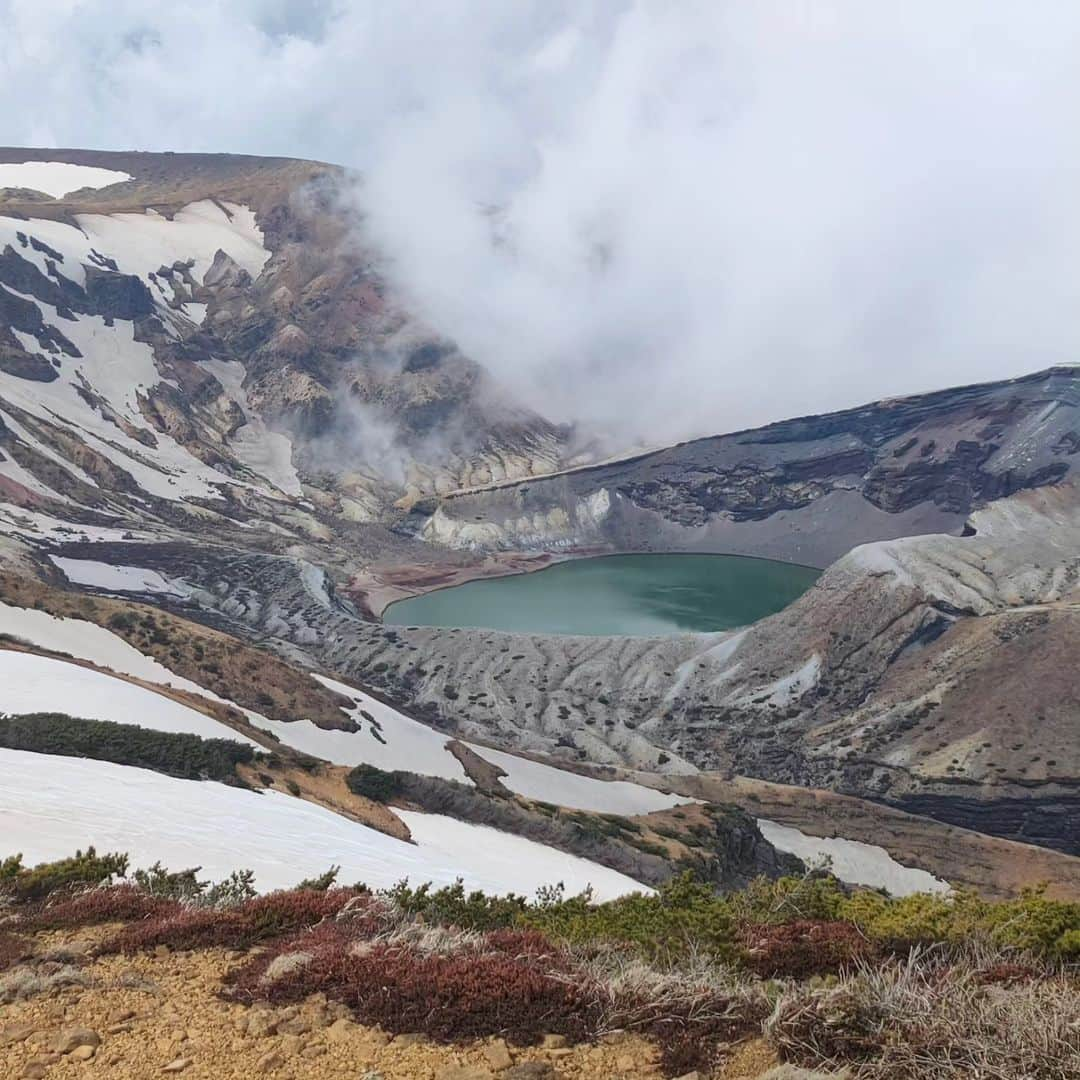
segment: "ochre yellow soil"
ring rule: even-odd
[[[484,1080],[501,1076],[512,1080],[523,1063],[544,1063],[551,1070],[520,1070],[521,1080],[601,1080],[660,1076],[657,1048],[645,1039],[619,1032],[594,1045],[517,1048],[492,1039],[454,1046],[439,1045],[415,1036],[390,1037],[380,1030],[354,1024],[343,1007],[315,995],[298,1008],[247,1007],[223,1001],[218,995],[224,973],[244,958],[240,953],[220,950],[105,957],[88,961],[83,969],[91,985],[63,989],[0,1007],[0,1077],[10,1080],[26,1077],[141,1080],[148,1077],[177,1075],[189,1080],[221,1080],[268,1076],[281,1080],[377,1080]],[[776,1060],[757,1040],[734,1049],[722,1077],[756,1077]],[[110,931],[110,927],[76,932],[63,931],[38,935],[37,951],[67,950],[81,954]],[[61,1032],[87,1028],[101,1039],[88,1060],[51,1049]],[[268,1022],[282,1029],[271,1035],[257,1033]]]

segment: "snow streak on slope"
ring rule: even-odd
[[[645,814],[693,801],[686,797],[665,793],[627,781],[604,781],[570,772],[545,764],[486,747],[469,744],[475,752],[507,773],[502,782],[513,791],[528,798],[586,811],[627,815]]]
[[[169,219],[154,211],[109,215],[79,214],[76,220],[93,247],[114,260],[122,272],[143,276],[178,262],[195,261],[190,273],[200,283],[220,248],[255,279],[270,256],[251,210],[239,204],[203,200],[186,206]],[[30,231],[37,223],[32,221],[29,225]]]
[[[107,763],[0,749],[0,836],[5,854],[21,851],[27,863],[59,858],[91,843],[100,850],[129,852],[134,868],[160,860],[174,870],[199,865],[208,877],[222,877],[238,867],[251,867],[261,891],[291,886],[336,864],[343,882],[363,881],[374,887],[388,887],[402,879],[448,885],[461,876],[468,887],[531,894],[540,886],[562,880],[572,893],[592,883],[599,899],[645,889],[628,877],[573,857],[486,828],[415,815],[419,844],[405,843],[337,815],[317,805],[276,792],[255,793],[215,783],[179,780],[148,771]]]
[[[85,314],[74,320],[60,318],[55,308],[26,295],[22,298],[38,304],[46,321],[62,328],[64,335],[82,352],[82,359],[65,357],[57,380],[47,383],[33,382],[0,370],[0,396],[46,422],[67,424],[74,436],[132,475],[141,488],[164,499],[178,500],[186,496],[217,497],[217,485],[236,482],[201,462],[168,434],[150,429],[140,410],[138,395],[161,382],[150,346],[135,340],[133,323],[116,319],[110,327],[104,318]],[[152,449],[132,437],[85,399],[87,384],[130,426],[149,431],[156,443]]]
[[[132,179],[131,175],[124,172],[63,162],[43,161],[29,161],[21,163],[0,163],[0,188],[22,188],[40,192],[58,198],[83,188],[101,188]]]
[[[149,425],[140,401],[164,381],[149,344],[137,339],[134,321],[58,311],[56,307],[5,284],[0,289],[36,306],[46,324],[55,327],[82,355],[53,355],[58,378],[49,382],[31,381],[9,371],[0,372],[0,398],[50,423],[66,425],[77,439],[124,469],[148,493],[171,500],[218,497],[220,484],[252,485],[212,469],[162,429]],[[155,212],[76,216],[77,224],[0,216],[0,251],[10,246],[13,255],[35,266],[46,277],[87,287],[87,267],[110,267],[140,277],[147,284],[162,323],[173,334],[194,328],[206,315],[206,304],[190,302],[187,286],[177,287],[179,280],[156,275],[159,270],[182,263],[191,279],[198,283],[221,251],[256,278],[270,256],[252,211],[242,205],[205,200],[185,206],[170,219]],[[291,465],[291,445],[279,435],[251,428],[250,416],[248,428],[240,437],[240,459],[272,485],[267,494],[301,494]],[[10,458],[0,462],[0,475],[30,492],[68,503],[70,498],[53,491]],[[41,455],[57,460],[55,452],[4,416],[4,424]],[[34,335],[14,329],[16,340],[32,355],[45,351]],[[63,467],[94,488],[99,485],[70,461],[60,460]]]
[[[94,560],[76,559],[54,556],[50,556],[51,561],[61,570],[70,582],[113,592],[132,592],[176,596],[185,595],[172,583],[153,570],[134,566],[114,565]]]
[[[354,733],[321,729],[308,720],[284,722],[261,718],[252,720],[254,724],[277,735],[282,742],[299,750],[341,765],[367,763],[386,770],[404,770],[471,784],[460,762],[445,748],[449,737],[405,716],[389,706],[349,686],[327,677],[313,676],[324,686],[353,700],[355,705],[348,713],[362,729]],[[374,718],[374,724],[362,715],[362,710]]]
[[[271,431],[251,406],[242,384],[245,373],[244,365],[235,361],[210,360],[204,363],[205,368],[215,376],[227,392],[242,408],[248,421],[230,438],[229,448],[239,460],[287,494],[298,497],[303,497],[303,491],[295,468],[292,462],[292,442],[284,435]],[[188,304],[189,309],[196,306]]]
[[[104,673],[62,660],[0,649],[0,710],[7,713],[58,712],[81,718],[113,721],[165,732],[196,734],[204,738],[226,738],[262,749],[258,744],[208,716],[156,692]]]
[[[794,854],[806,861],[812,863],[828,858],[833,872],[841,881],[885,889],[894,896],[903,896],[918,892],[941,892],[950,889],[947,883],[920,869],[905,866],[893,859],[883,847],[840,838],[821,838],[808,835],[793,827],[785,826],[766,819],[757,819],[762,836],[779,850]]]

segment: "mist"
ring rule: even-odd
[[[1067,1],[858,2],[664,3],[463,0],[435,5],[200,0],[153,10],[132,0],[0,0],[0,144],[246,152],[317,158],[356,167],[363,179],[348,195],[364,216],[356,242],[377,250],[390,282],[421,315],[534,409],[623,443],[659,442],[966,382],[1009,377],[1080,358],[1080,7]]]

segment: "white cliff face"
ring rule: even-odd
[[[452,515],[453,503],[440,505],[425,524],[422,533],[424,540],[457,549],[563,547],[595,540],[600,527],[609,515],[611,508],[610,493],[605,489],[600,489],[575,503],[569,510],[561,506],[509,516],[498,521],[470,521]]]

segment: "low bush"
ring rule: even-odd
[[[17,965],[29,956],[32,950],[29,942],[21,936],[0,930],[0,973]]]
[[[95,848],[89,847],[86,852],[76,851],[74,856],[29,868],[23,867],[20,854],[7,858],[0,865],[0,895],[18,903],[39,901],[59,891],[102,884],[127,873],[128,857],[122,854],[106,854],[98,857]]]
[[[228,907],[179,907],[149,919],[126,926],[101,948],[103,952],[137,953],[163,945],[179,950],[214,947],[245,948],[311,926],[336,915],[359,893],[347,889],[336,889],[325,892],[306,890],[271,893]]]
[[[566,899],[556,899],[525,909],[520,917],[523,924],[537,928],[552,937],[579,944],[617,942],[631,946],[643,955],[655,958],[672,957],[694,950],[718,957],[731,956],[734,948],[734,926],[729,904],[708,886],[695,881],[686,873],[665,883],[653,895],[633,894],[600,904],[592,904],[588,894]]]
[[[743,966],[763,978],[804,978],[808,976],[839,972],[875,955],[877,948],[853,924],[837,921],[800,920],[783,924],[754,924],[744,927],[739,935],[743,951],[740,961]]]
[[[383,803],[400,794],[403,788],[403,774],[396,772],[389,772],[368,764],[359,764],[346,775],[346,784],[351,792],[377,802]]]
[[[840,904],[840,917],[856,925],[870,938],[897,953],[904,953],[914,946],[941,943],[958,945],[979,940],[997,946],[1030,951],[1044,957],[1066,960],[1080,959],[1080,903],[1048,899],[1043,888],[1025,890],[1019,898],[1003,901],[988,901],[970,890],[958,890],[951,894],[916,894],[895,899],[869,891],[859,891]]]
[[[423,917],[427,921],[473,930],[492,930],[516,925],[528,909],[528,901],[523,897],[514,895],[492,896],[478,890],[466,893],[463,883],[459,880],[453,885],[435,889],[428,883],[412,888],[404,881],[380,894],[408,915]]]
[[[440,1041],[500,1035],[520,1044],[531,1044],[550,1032],[578,1041],[595,1032],[600,1014],[597,992],[572,974],[564,955],[536,934],[485,937],[482,948],[447,952],[425,951],[388,941],[363,942],[354,925],[326,924],[314,932],[296,936],[240,970],[232,980],[232,995],[242,1000],[267,1000],[279,1004],[297,1003],[316,992],[348,1005],[361,1023],[376,1024],[393,1033],[421,1031]],[[304,958],[295,964],[281,962],[291,956]],[[269,981],[267,973],[279,974]]]
[[[149,769],[183,779],[208,779],[237,784],[236,764],[253,762],[256,753],[253,747],[228,739],[205,739],[193,734],[155,731],[135,725],[77,718],[54,712],[0,717],[0,747],[46,754],[80,757]]]
[[[151,894],[136,885],[123,884],[89,889],[41,907],[27,922],[36,929],[71,928],[113,922],[129,922],[173,915],[181,910],[181,905],[175,901]]]

